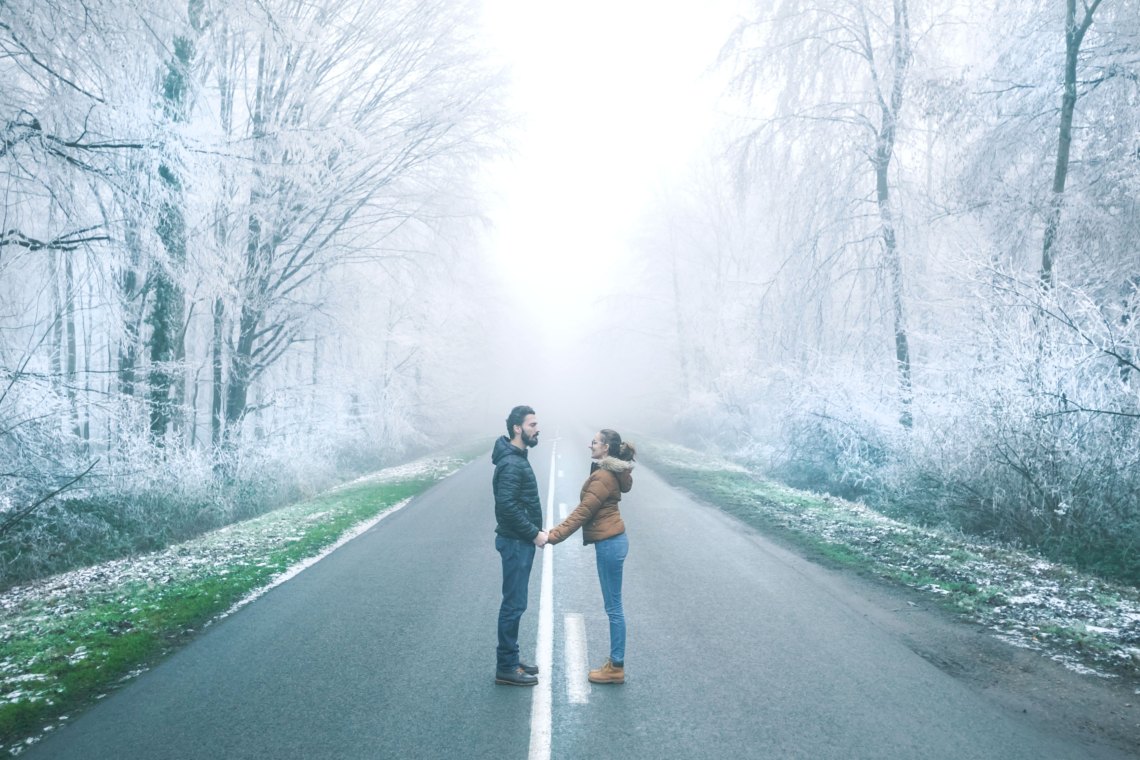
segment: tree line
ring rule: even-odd
[[[118,533],[115,526],[161,510],[182,515],[145,531],[144,545],[257,510],[282,489],[292,493],[423,441],[422,426],[455,392],[457,378],[443,355],[473,331],[453,293],[464,283],[478,288],[470,241],[474,170],[498,144],[500,82],[475,40],[473,7],[445,0],[346,3],[287,0],[220,2],[17,0],[0,5],[0,152],[4,205],[0,229],[0,490],[0,563],[14,579],[52,566],[47,554],[77,543],[76,531],[98,544]]]
[[[866,499],[890,511],[1029,545],[1140,582],[1140,361],[1137,319],[1140,302],[1140,5],[1129,0],[918,2],[912,0],[756,3],[724,46],[720,70],[730,82],[722,131],[683,185],[667,189],[643,224],[648,288],[660,296],[647,327],[674,358],[673,386],[688,400],[675,422],[692,439],[716,442],[799,484]]]

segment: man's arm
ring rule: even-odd
[[[520,536],[525,536],[527,540],[535,541],[541,531],[540,527],[533,524],[527,515],[526,510],[520,501],[518,495],[525,485],[521,467],[509,465],[505,465],[498,478],[495,494],[496,501],[501,507],[500,519],[511,531]]]

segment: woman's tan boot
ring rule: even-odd
[[[623,666],[615,666],[609,658],[599,669],[591,670],[588,675],[588,679],[591,683],[604,684],[620,684],[624,683],[624,670]]]

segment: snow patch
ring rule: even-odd
[[[1055,656],[1051,659],[1060,663],[1067,669],[1081,675],[1086,675],[1109,679],[1117,677],[1113,675],[1102,672],[1082,664],[1070,658],[1062,656]]]
[[[7,685],[11,685],[30,682],[47,680],[48,678],[47,674],[31,673],[5,678],[0,683]]]

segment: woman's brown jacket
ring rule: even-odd
[[[624,533],[625,527],[618,508],[622,493],[631,491],[633,462],[623,460],[608,455],[597,462],[583,485],[580,496],[580,503],[562,523],[548,532],[548,542],[555,545],[566,539],[579,528],[583,527],[583,543],[587,545]]]

